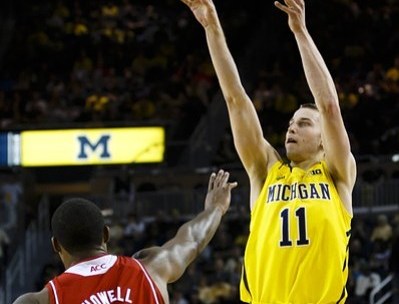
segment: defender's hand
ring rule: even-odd
[[[209,180],[208,188],[208,192],[205,201],[205,209],[212,208],[219,208],[222,212],[222,214],[225,214],[229,207],[231,199],[231,190],[239,184],[236,182],[228,182],[230,174],[222,170],[219,170],[218,174],[212,173]]]

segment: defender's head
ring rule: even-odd
[[[64,202],[57,208],[52,217],[51,225],[53,236],[53,247],[59,254],[62,249],[66,251],[71,255],[97,250],[104,247],[105,242],[108,240],[108,229],[105,225],[101,210],[92,202],[88,200],[80,198],[73,198]]]

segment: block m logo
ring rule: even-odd
[[[111,156],[109,152],[109,147],[108,142],[109,144],[110,135],[102,135],[98,141],[93,144],[86,136],[78,136],[79,146],[80,144],[78,159],[88,159],[88,156],[93,153],[98,149],[102,149],[100,155],[99,153],[100,158],[110,158]]]

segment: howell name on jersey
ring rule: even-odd
[[[82,302],[82,304],[107,304],[116,302],[123,303],[133,303],[132,299],[131,298],[131,290],[130,288],[126,288],[124,289],[119,286],[115,289],[108,290],[104,291],[101,291],[91,295],[90,297]]]

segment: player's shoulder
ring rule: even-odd
[[[43,288],[40,292],[27,293],[23,295],[22,295],[13,302],[13,304],[48,304],[50,303],[49,298],[49,293],[47,288]]]
[[[286,171],[290,171],[291,169],[290,164],[286,161],[281,159],[277,159],[279,160],[276,160],[272,163],[270,165],[267,172],[267,176],[266,177],[271,175],[280,173]]]
[[[158,246],[154,246],[152,247],[146,248],[139,251],[133,254],[132,257],[133,258],[137,260],[142,262],[147,260],[151,260],[156,258],[160,256],[165,251],[161,249],[163,248]]]

